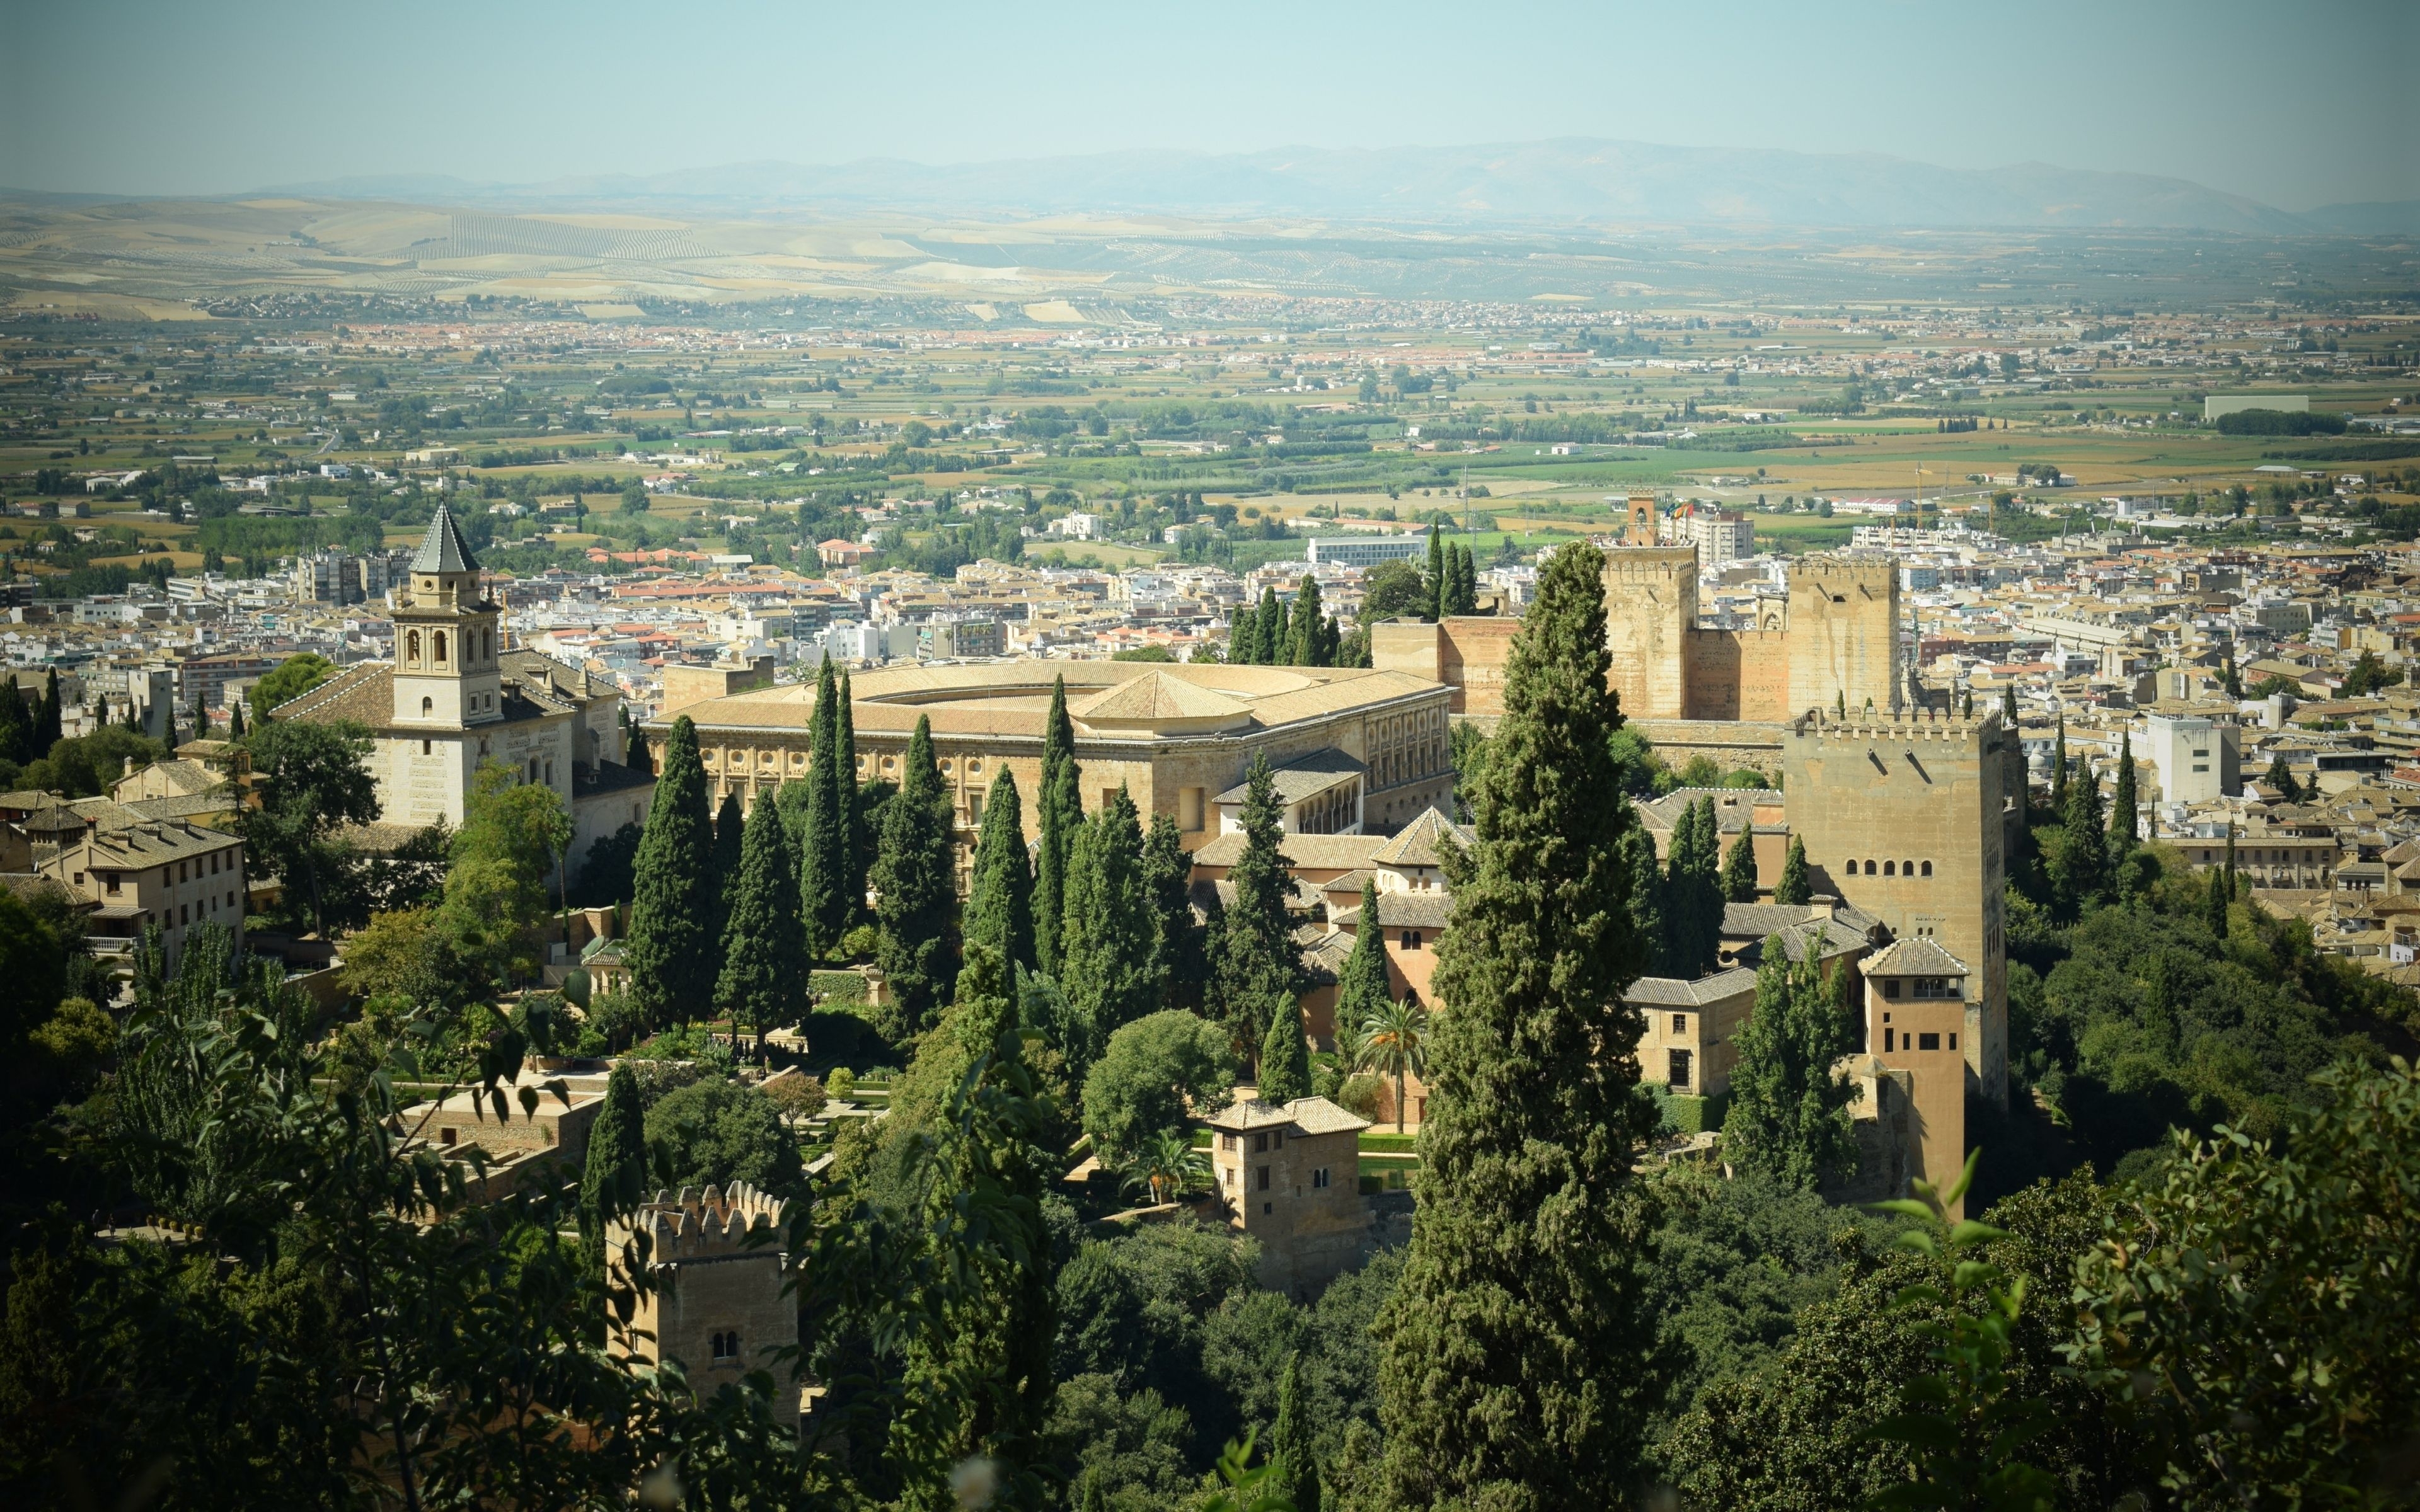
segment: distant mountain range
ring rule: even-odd
[[[583,176],[529,184],[481,183],[433,176],[365,177],[284,186],[267,192],[329,197],[563,208],[659,203],[689,210],[892,209],[978,215],[1146,212],[1196,216],[1306,217],[1393,223],[1649,224],[1721,226],[2148,228],[2275,235],[2420,233],[2420,199],[2344,204],[2297,214],[2179,178],[2027,163],[1987,169],[1950,168],[1884,155],[1681,147],[1626,141],[1571,138],[1505,145],[1368,149],[1297,148],[1237,154],[1138,151],[939,165],[879,158],[830,165],[762,161],[649,175]]]

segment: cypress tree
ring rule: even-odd
[[[2136,766],[2131,752],[2131,731],[2121,733],[2121,748],[2115,783],[2109,822],[2109,844],[2113,864],[2122,864],[2136,847],[2138,840],[2139,810]]]
[[[1778,934],[1765,940],[1752,1014],[1735,1037],[1737,1056],[1730,1080],[1730,1106],[1722,1131],[1726,1151],[1737,1149],[1741,1162],[1765,1169],[1785,1184],[1807,1190],[1853,1165],[1856,1155],[1849,1107],[1858,1095],[1856,1084],[1833,1072],[1834,1062],[1854,1048],[1854,1017],[1834,992],[1849,980],[1845,967],[1836,968],[1832,983],[1823,979],[1815,941],[1809,941],[1804,961],[1792,964]]]
[[[1190,895],[1191,856],[1185,849],[1174,817],[1157,813],[1145,836],[1141,862],[1142,883],[1154,923],[1151,977],[1153,1000],[1167,1007],[1200,1011],[1206,973],[1201,930],[1194,918]]]
[[[1254,662],[1258,665],[1280,665],[1286,660],[1287,624],[1284,606],[1280,601],[1273,586],[1264,587],[1261,600]]]
[[[230,721],[229,739],[240,741],[246,733],[246,730],[242,701],[239,700],[230,706]]]
[[[797,868],[786,831],[771,794],[761,795],[748,814],[722,942],[722,965],[717,986],[717,1002],[732,1018],[736,1031],[743,1022],[755,1027],[760,1057],[767,1028],[797,1023],[804,1011],[807,965],[800,925]]]
[[[0,682],[0,760],[22,764],[34,760],[33,748],[35,721],[13,680]]]
[[[2205,922],[2214,936],[2224,942],[2229,932],[2229,900],[2226,875],[2222,869],[2212,869],[2209,876],[2204,903]]]
[[[1300,987],[1301,966],[1289,909],[1295,882],[1282,849],[1282,812],[1265,752],[1256,752],[1248,773],[1246,800],[1241,810],[1244,849],[1228,873],[1234,901],[1228,906],[1219,987],[1221,1015],[1237,1051],[1248,1052],[1263,1039],[1269,1004],[1282,997],[1292,1001]]]
[[[1775,887],[1773,901],[1777,903],[1803,905],[1811,903],[1811,886],[1803,838],[1793,834],[1787,851],[1783,867]]]
[[[1693,801],[1675,825],[1669,843],[1666,876],[1661,900],[1665,918],[1663,975],[1691,980],[1710,970],[1718,957],[1724,896],[1719,874],[1719,841],[1711,796]]]
[[[2236,835],[2234,824],[2230,819],[2227,831],[2225,862],[2226,890],[2230,903],[2239,896],[2239,884],[2236,860]]]
[[[2013,681],[2004,687],[2002,709],[2004,726],[2010,734],[2014,734],[2020,728],[2020,718],[2016,689]]]
[[[1301,1400],[1300,1350],[1290,1351],[1280,1383],[1276,1419],[1268,1449],[1269,1482],[1278,1496],[1296,1512],[1322,1512],[1322,1487],[1311,1435]]]
[[[1079,769],[1075,758],[1072,724],[1066,710],[1064,679],[1057,676],[1047,719],[1038,807],[1038,840],[1032,903],[1037,964],[1041,972],[1057,977],[1061,969],[1061,932],[1064,912],[1067,871],[1074,830],[1082,818]]]
[[[1424,584],[1428,597],[1425,616],[1433,622],[1442,617],[1446,611],[1446,573],[1444,543],[1434,520],[1430,527],[1427,545],[1428,563]]]
[[[1258,1095],[1262,1101],[1282,1103],[1311,1095],[1311,1062],[1297,1000],[1293,995],[1283,995],[1271,1004],[1267,1030],[1261,1043],[1258,1071]]]
[[[1318,585],[1312,575],[1305,574],[1300,582],[1289,633],[1289,647],[1285,660],[1292,665],[1309,667],[1326,665],[1322,658],[1325,642],[1325,617]]]
[[[34,733],[35,759],[45,757],[62,737],[63,724],[63,710],[57,670],[54,668],[48,671],[42,701],[37,714]]]
[[[2051,807],[2054,812],[2064,815],[2068,805],[2070,779],[2062,712],[2057,717],[2056,731],[2054,748],[2054,765]]]
[[[726,793],[717,811],[709,866],[714,896],[713,938],[721,941],[728,924],[742,857],[745,822],[737,794]]]
[[[1030,970],[1035,965],[1032,906],[1033,879],[1022,823],[1022,803],[1012,771],[1004,763],[997,771],[985,801],[975,856],[964,932],[969,950],[981,944],[998,952],[1004,961]]]
[[[1753,824],[1744,824],[1739,836],[1725,856],[1719,876],[1719,884],[1724,901],[1728,903],[1753,903],[1757,901],[1759,878],[1753,845]]]
[[[838,718],[830,779],[835,795],[840,829],[845,842],[840,851],[846,867],[841,888],[840,915],[844,931],[864,922],[868,881],[875,857],[876,839],[866,819],[859,782],[850,673],[842,671],[836,701]]]
[[[682,715],[675,719],[665,747],[664,764],[635,857],[630,930],[624,949],[635,995],[648,1024],[683,1022],[706,1005],[715,982],[715,881],[709,872],[713,842],[706,807],[706,779],[691,721]]]
[[[1341,1045],[1391,999],[1391,983],[1386,961],[1380,899],[1373,878],[1365,878],[1353,949],[1341,971],[1335,1014],[1336,1039]]]
[[[872,884],[878,896],[876,958],[888,983],[891,998],[881,1028],[894,1043],[922,1031],[953,987],[954,889],[950,815],[931,741],[928,717],[920,716],[904,758],[901,789],[884,808],[882,832]]]
[[[2087,761],[2079,758],[2078,769],[2068,790],[2062,823],[2063,841],[2054,861],[2052,878],[2055,894],[2063,912],[2071,918],[2105,893],[2108,880],[2108,845],[2097,781]]]
[[[835,956],[848,925],[847,878],[851,869],[838,772],[839,713],[837,685],[829,658],[819,671],[816,701],[809,730],[810,769],[803,784],[805,813],[799,852],[799,912],[809,954],[817,960]]]
[[[630,1211],[644,1198],[646,1158],[641,1094],[634,1072],[628,1062],[616,1062],[609,1078],[607,1092],[589,1134],[579,1202],[581,1230],[592,1242],[600,1240],[610,1218]]]
[[[1635,824],[1625,826],[1619,841],[1619,857],[1626,882],[1627,908],[1634,936],[1643,943],[1654,972],[1665,975],[1671,959],[1663,906],[1665,878],[1653,841],[1642,826]]]
[[[1079,826],[1072,848],[1061,935],[1063,961],[1060,980],[1083,1041],[1061,1046],[1076,1082],[1099,1057],[1113,1030],[1157,1009],[1151,968],[1156,926],[1142,879],[1142,838],[1135,805],[1123,785],[1107,805]]]
[[[1434,984],[1439,1002],[1426,1075],[1431,1090],[1413,1234],[1399,1285],[1376,1321],[1387,1489],[1395,1504],[1594,1509],[1626,1504],[1638,1470],[1644,1428],[1662,1400],[1661,1354],[1644,1277],[1654,1239],[1629,1187],[1656,1115],[1636,1083],[1640,1018],[1622,997],[1643,957],[1631,928],[1619,843],[1633,810],[1606,796],[1621,791],[1609,737],[1621,716],[1609,690],[1601,553],[1575,542],[1551,556],[1510,652],[1502,718],[1476,794],[1476,842],[1448,863],[1457,915],[1441,941]]]

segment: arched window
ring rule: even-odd
[[[416,666],[421,656],[421,639],[418,630],[413,630],[407,635],[407,653],[409,661]]]
[[[445,663],[447,656],[446,635],[442,630],[432,633],[433,661],[440,666]]]
[[[493,630],[485,630],[481,636],[483,657],[490,660],[494,657]]]
[[[1869,859],[1865,862],[1864,869],[1864,873],[1869,876],[1876,875],[1876,862]]]
[[[421,711],[424,717],[433,717],[433,699],[429,697],[423,697]]]
[[[1921,863],[1921,875],[1928,878],[1932,875],[1932,864],[1930,860],[1926,860]]]
[[[1914,861],[1901,861],[1901,874],[1907,876],[1914,876],[1916,872],[1916,867]]]
[[[1891,876],[1895,874],[1895,863],[1885,860],[1883,867],[1883,875]]]

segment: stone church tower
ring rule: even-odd
[[[441,503],[427,533],[411,563],[408,597],[395,611],[394,721],[401,729],[422,726],[457,730],[503,720],[503,679],[499,662],[500,608],[484,596],[479,567],[449,510]]]

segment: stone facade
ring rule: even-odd
[[[737,1182],[726,1193],[716,1186],[660,1193],[632,1214],[607,1227],[608,1266],[627,1287],[636,1266],[644,1264],[649,1287],[641,1292],[628,1331],[613,1335],[609,1346],[621,1357],[653,1364],[677,1359],[694,1391],[705,1396],[751,1369],[774,1370],[773,1351],[798,1343],[797,1301],[783,1290],[791,1259],[783,1247],[786,1202]],[[643,1234],[647,1241],[644,1261],[635,1241]]]
[[[1784,740],[1784,788],[1790,830],[1804,841],[1815,889],[1842,899],[1879,921],[1900,941],[1933,940],[1963,964],[1962,1052],[1984,1096],[2006,1104],[2007,984],[2004,924],[2007,747],[2012,742],[1994,709],[1973,720],[1935,715],[1842,723],[1825,716],[1806,716],[1790,725]]]
[[[1265,1287],[1304,1296],[1361,1261],[1373,1243],[1373,1214],[1358,1193],[1358,1137],[1367,1123],[1324,1098],[1312,1097],[1280,1104],[1242,1099],[1206,1119],[1213,1134],[1212,1162],[1218,1200],[1232,1228],[1258,1239],[1264,1246],[1258,1280]]]
[[[1918,1177],[1945,1189],[1955,1181],[1965,1161],[1965,1102],[1968,1079],[1964,1041],[1971,1037],[1971,1016],[1963,998],[1965,964],[1928,937],[1899,941],[1868,960],[1865,968],[1866,1057],[1900,1083],[1907,1097],[1906,1127],[1900,1135],[1901,1180]],[[1962,1202],[1948,1205],[1952,1221],[1964,1216]]]
[[[1770,606],[1752,628],[1720,629],[1699,626],[1699,551],[1694,546],[1621,546],[1606,548],[1603,573],[1612,684],[1626,716],[1635,719],[1781,722],[1816,707],[1888,712],[1899,705],[1899,577],[1895,559],[1818,555],[1792,563],[1787,606]],[[1452,689],[1452,712],[1483,717],[1500,713],[1504,667],[1518,622],[1496,617],[1450,617],[1438,624],[1395,620],[1373,626],[1373,665],[1444,683]]]

